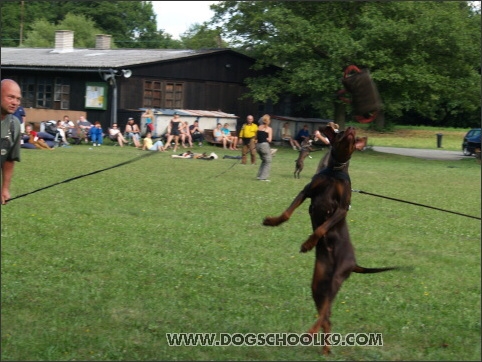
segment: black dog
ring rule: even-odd
[[[313,232],[301,247],[301,252],[307,252],[316,246],[316,255],[314,273],[312,283],[312,294],[319,317],[309,330],[309,334],[315,334],[322,328],[324,333],[330,333],[331,329],[330,319],[332,303],[342,284],[352,273],[375,273],[394,269],[396,268],[364,268],[357,265],[353,246],[350,240],[346,217],[351,201],[351,183],[348,171],[348,164],[352,154],[357,149],[361,150],[366,144],[366,138],[356,138],[355,128],[348,127],[344,132],[336,133],[329,127],[325,132],[332,146],[330,151],[320,164],[325,166],[312,179],[297,196],[289,207],[279,217],[268,217],[264,219],[263,225],[270,226],[277,226],[289,219],[296,208],[302,204],[306,198],[311,198],[311,204],[309,210]],[[330,354],[330,346],[323,346],[323,354]]]
[[[295,170],[294,173],[294,177],[299,179],[300,177],[300,172],[303,170],[304,166],[304,161],[307,156],[309,156],[310,152],[314,151],[312,147],[311,146],[311,140],[306,140],[302,142],[301,147],[298,158],[295,162],[296,162]]]

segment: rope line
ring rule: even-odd
[[[444,209],[439,208],[431,206],[413,202],[399,199],[381,195],[376,194],[367,192],[360,190],[356,190],[352,189],[352,192],[357,192],[357,193],[369,195],[387,199],[395,201],[397,201],[414,205],[428,208],[436,210],[454,214],[471,218],[479,220],[482,218],[474,216],[461,213]]]
[[[45,190],[61,184],[67,183],[78,179],[113,169],[122,166],[132,163],[144,158],[157,154],[157,152],[149,152],[145,154],[133,159],[108,167],[88,173],[80,175],[37,189],[33,191],[18,195],[8,200],[8,202]],[[444,209],[422,204],[391,197],[376,194],[360,190],[353,189],[350,191],[362,194],[378,197],[422,207],[467,217],[479,220],[482,218],[475,216],[461,213]],[[225,173],[240,162],[235,162],[228,169],[213,177],[218,177]],[[254,148],[249,148],[248,151],[249,152]]]
[[[144,155],[142,155],[134,159],[129,160],[109,167],[98,170],[88,173],[76,176],[59,182],[37,189],[33,191],[22,194],[9,199],[8,202],[39,192],[58,185],[66,183],[85,177],[89,176],[109,170],[115,168],[137,161],[143,158],[151,156],[158,152],[149,152]]]

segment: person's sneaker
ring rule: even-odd
[[[202,146],[202,142],[200,142],[199,141],[198,146]]]
[[[297,150],[297,147],[295,146],[293,146],[293,150]]]
[[[93,147],[97,146],[96,145],[96,143],[93,143]]]
[[[270,180],[268,179],[258,179],[261,181],[270,182]]]

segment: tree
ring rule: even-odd
[[[79,48],[91,48],[95,47],[96,35],[102,33],[101,30],[97,29],[94,22],[92,20],[80,15],[67,14],[64,20],[57,25],[52,24],[43,19],[34,22],[31,27],[32,29],[27,33],[26,38],[22,46],[27,47],[53,47],[55,43],[55,30],[70,30],[74,31],[74,47]]]
[[[384,101],[385,117],[391,120],[396,119],[408,111],[414,111],[438,124],[461,112],[480,112],[480,48],[473,45],[480,44],[480,16],[465,1],[453,2],[294,2],[222,1],[210,7],[216,12],[211,24],[223,28],[223,35],[233,46],[257,59],[257,68],[262,69],[271,64],[279,66],[282,70],[273,75],[247,80],[253,99],[263,102],[270,101],[277,102],[283,94],[289,93],[304,99],[304,111],[315,110],[318,116],[334,117],[334,95],[342,86],[340,80],[344,68],[350,64],[369,69]]]
[[[173,40],[171,35],[167,34],[162,30],[157,30],[156,16],[153,10],[151,1],[17,1],[13,2],[2,2],[1,16],[2,30],[2,46],[17,46],[23,42],[20,36],[20,30],[23,26],[25,34],[32,29],[32,26],[42,20],[55,27],[64,20],[67,14],[82,16],[93,21],[94,26],[102,33],[111,35],[115,46],[123,48],[181,48],[181,41]]]
[[[221,39],[221,29],[209,29],[209,28],[207,23],[200,24],[196,23],[191,25],[189,29],[180,36],[182,43],[184,48],[189,49],[216,48],[227,48],[227,43]]]

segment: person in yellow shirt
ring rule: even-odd
[[[162,141],[159,140],[154,143],[152,139],[152,134],[149,130],[146,134],[146,136],[143,140],[143,145],[142,150],[155,151],[165,151],[164,145],[163,145]]]
[[[250,153],[251,157],[251,164],[256,164],[256,135],[258,130],[258,126],[254,123],[254,119],[252,115],[248,115],[246,120],[247,122],[243,125],[241,130],[239,134],[239,139],[241,139],[243,144],[242,149],[242,154],[241,163],[246,165],[247,159],[247,154]]]

